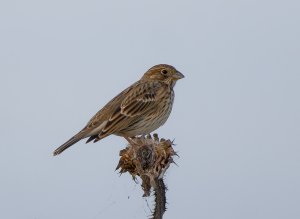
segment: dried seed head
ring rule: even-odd
[[[129,144],[126,149],[120,150],[120,159],[118,164],[117,169],[120,169],[120,173],[128,172],[134,177],[139,176],[142,180],[142,187],[144,191],[144,196],[149,196],[150,194],[151,188],[155,188],[157,179],[161,179],[170,165],[170,164],[174,162],[172,157],[176,154],[172,147],[173,143],[172,141],[163,139],[159,139],[158,134],[153,134],[153,136],[147,134],[146,138],[142,137],[139,137],[132,139],[132,143]]]

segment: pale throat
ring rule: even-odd
[[[169,87],[173,88],[175,86],[176,82],[176,80],[168,79],[164,81],[166,85],[167,84]]]

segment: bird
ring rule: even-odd
[[[178,80],[186,77],[174,67],[167,64],[158,64],[147,70],[141,78],[116,96],[110,101],[91,118],[84,128],[63,144],[54,151],[53,154],[55,156],[61,153],[74,144],[83,139],[88,138],[87,143],[93,141],[94,143],[112,134],[123,137],[129,142],[136,136],[144,136],[156,130],[166,122],[171,112],[174,100],[174,92],[173,88]]]

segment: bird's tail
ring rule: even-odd
[[[85,137],[80,133],[78,133],[78,134],[74,136],[66,142],[56,149],[53,153],[54,157],[55,156],[61,153],[68,148],[79,141]]]

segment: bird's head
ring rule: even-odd
[[[160,81],[169,85],[173,87],[175,84],[177,80],[184,78],[184,75],[174,68],[173,66],[165,64],[160,64],[152,67],[144,74],[141,80],[153,80]]]

